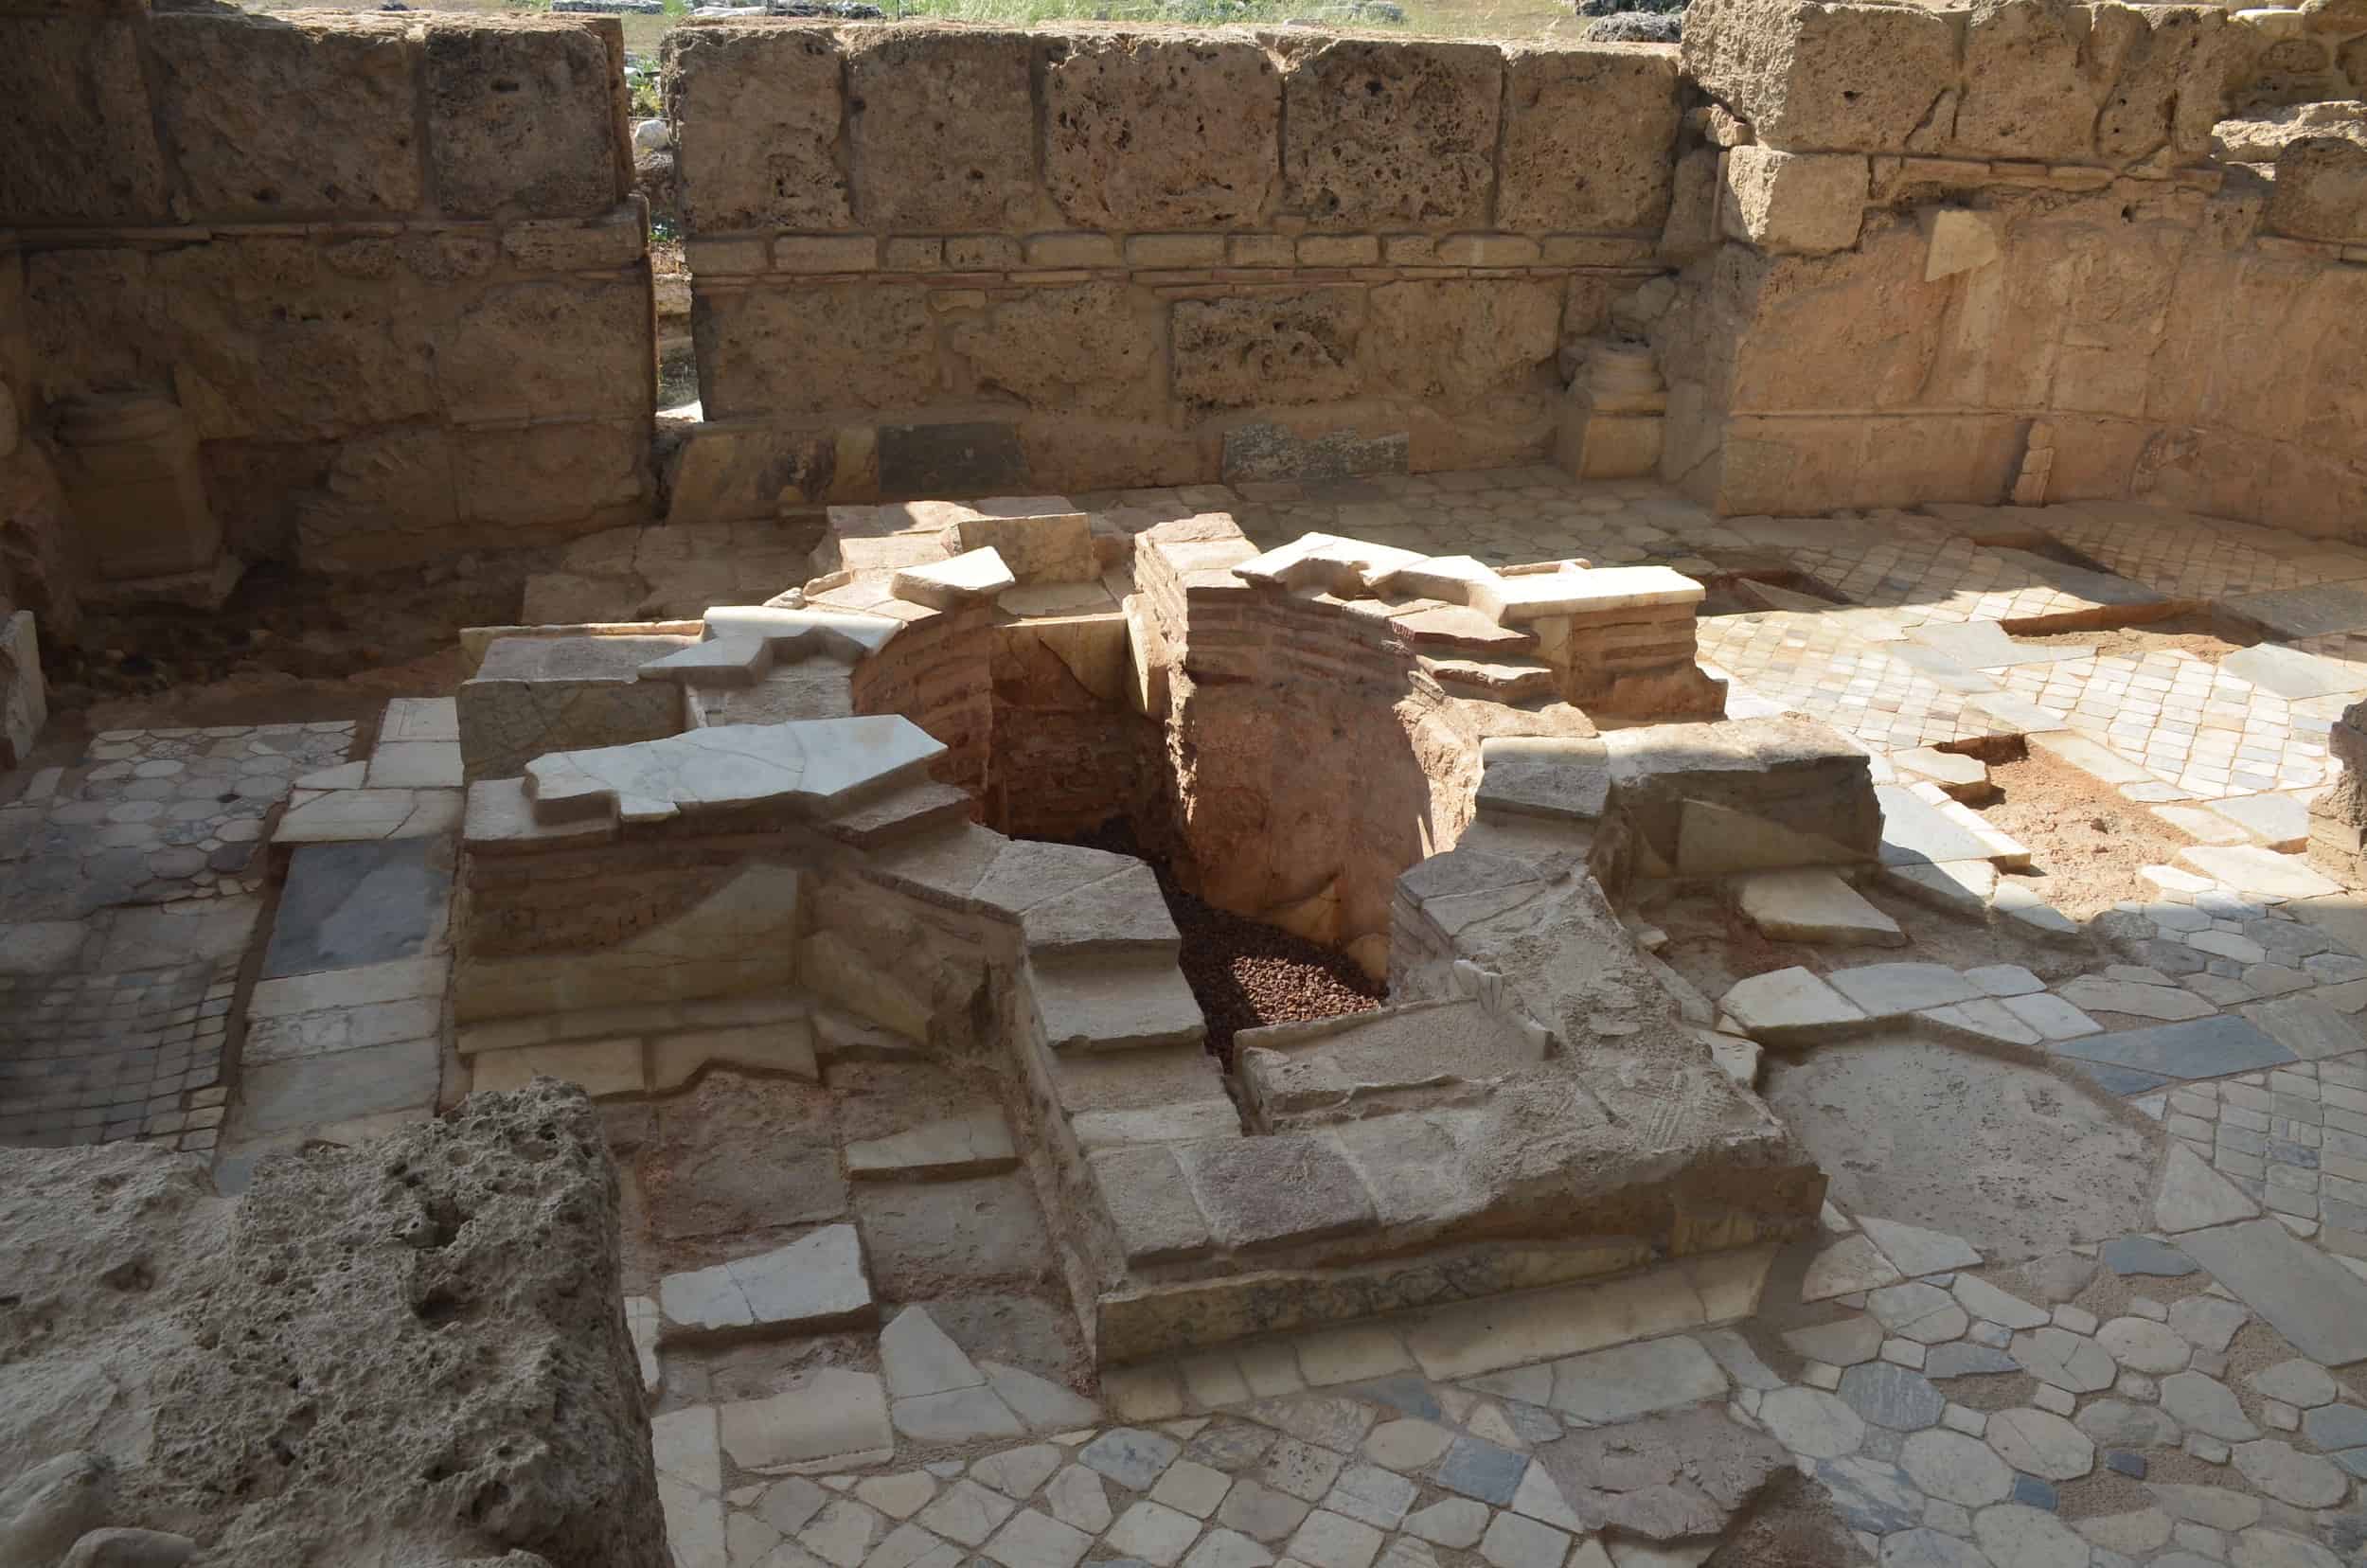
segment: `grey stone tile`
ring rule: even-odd
[[[2265,1067],[2298,1060],[2297,1054],[2243,1018],[2222,1015],[2056,1042],[2053,1047],[2057,1054],[2082,1061],[2171,1078],[2201,1078]]]

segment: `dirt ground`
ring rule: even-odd
[[[2213,630],[2207,617],[2189,615],[2136,626],[2106,630],[2016,635],[2014,641],[2039,646],[2091,647],[2099,656],[2140,658],[2156,651],[2180,651],[2216,665],[2219,660],[2247,644],[2226,640]]]
[[[2157,898],[2159,889],[2138,874],[2142,866],[2173,863],[2178,851],[2195,842],[2160,820],[2146,806],[2124,799],[2111,788],[2078,771],[2034,755],[2020,760],[1990,766],[1990,777],[2003,797],[1980,810],[1984,819],[2031,849],[2035,874],[2022,877],[2022,883],[2070,918],[2084,921],[2123,900]]]

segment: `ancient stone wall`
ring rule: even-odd
[[[2316,128],[2274,106],[2361,89],[2331,62],[2360,61],[2367,16],[2323,1],[2289,12],[2013,0],[1967,9],[1701,0],[1687,18],[1684,68],[1714,102],[1680,164],[1666,253],[1684,267],[1680,295],[1655,331],[1671,391],[1664,475],[1729,513],[1948,500],[1986,503],[2125,497],[2325,532],[2356,528],[2367,484],[2367,131]],[[2247,141],[2232,110],[2272,117]]]
[[[238,552],[334,570],[388,566],[569,536],[645,516],[653,492],[649,461],[655,356],[645,222],[631,190],[618,27],[613,20],[359,13],[156,12],[136,0],[0,3],[0,94],[11,106],[11,133],[0,141],[0,228],[13,229],[29,312],[30,360],[10,389],[29,398],[39,430],[63,401],[93,393],[165,390],[177,399],[202,438],[207,500]]]
[[[683,461],[762,476],[716,504],[770,509],[783,494],[806,502],[1484,466],[1542,455],[1551,448],[1562,342],[1599,330],[1610,300],[1646,278],[1667,205],[1681,100],[1674,51],[1645,45],[1522,46],[1299,34],[997,30],[737,22],[689,25],[667,35],[667,82],[694,276],[693,320],[704,419]]]

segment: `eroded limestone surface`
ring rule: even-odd
[[[518,1555],[553,1565],[667,1562],[631,1344],[618,1308],[615,1174],[587,1100],[547,1082],[516,1094],[475,1097],[455,1114],[357,1150],[318,1149],[264,1162],[240,1201],[217,1197],[200,1161],[124,1143],[92,1150],[9,1150],[0,1234],[17,1324],[7,1343],[7,1415],[0,1449],[12,1561],[84,1563],[184,1560],[194,1543],[204,1562],[276,1564],[309,1553],[448,1562]],[[185,1538],[178,1547],[88,1539],[112,1526]]]

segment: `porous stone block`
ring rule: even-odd
[[[654,484],[649,470],[650,449],[645,426],[629,419],[454,431],[449,447],[464,539],[472,537],[471,524],[498,524],[507,542],[516,546],[572,539],[646,521]]]
[[[426,28],[426,123],[437,200],[444,213],[455,216],[595,214],[610,208],[623,194],[622,120],[611,88],[613,65],[607,43],[594,26],[556,20],[484,18],[464,23],[442,18]]]
[[[1957,44],[1950,18],[1917,7],[1856,4],[1800,5],[1791,0],[1709,0],[1688,10],[1682,47],[1684,73],[1753,128],[1759,142],[1774,149],[1901,152],[1957,82]]]
[[[131,21],[64,14],[11,16],[7,48],[0,52],[0,98],[13,106],[9,135],[0,141],[0,209],[15,223],[119,221],[164,221],[169,192],[141,71],[139,34]]]
[[[1560,342],[1563,303],[1561,287],[1550,281],[1525,278],[1410,279],[1372,289],[1364,342],[1366,373],[1372,384],[1402,395],[1436,398],[1454,407],[1468,406],[1492,393],[1533,386],[1551,374]]]
[[[394,429],[342,444],[320,490],[295,497],[295,555],[313,571],[365,571],[417,561],[450,546],[459,526],[459,497],[452,485],[452,444],[439,430]]]
[[[1172,33],[1078,32],[1041,40],[1045,184],[1064,217],[1083,227],[1112,230],[1253,227],[1263,222],[1278,183],[1282,86],[1273,59],[1261,45],[1249,39]]]
[[[2131,162],[2165,149],[2178,158],[2199,157],[2210,150],[2213,128],[2224,111],[2227,73],[2240,67],[2247,50],[2226,10],[2216,6],[2166,5],[2105,9],[2108,51],[2120,53],[2118,74],[2099,114],[2096,130],[2097,153],[2113,163]]]
[[[2274,182],[2264,217],[2267,226],[2277,233],[2295,238],[2350,244],[2367,242],[2367,133],[2357,136],[2329,135],[2300,138],[2287,144],[2277,155]]]
[[[1493,45],[1421,40],[1325,39],[1290,58],[1284,80],[1283,162],[1286,204],[1319,226],[1340,228],[1483,226],[1498,141],[1504,58]]]
[[[1725,156],[1720,223],[1728,233],[1771,253],[1819,254],[1846,249],[1857,243],[1869,190],[1868,165],[1863,157],[1848,154],[1799,154],[1755,145],[1731,149]]]
[[[1026,226],[1040,199],[1034,177],[1035,115],[1030,81],[1031,41],[1024,32],[925,27],[870,31],[850,39],[847,73],[855,219],[865,228],[934,231]]]
[[[417,123],[421,50],[400,19],[368,14],[266,20],[247,13],[167,13],[157,17],[151,34],[158,74],[158,111],[197,217],[298,218],[333,214],[346,217],[407,215],[422,207],[423,153]]]
[[[1093,282],[1055,288],[1035,288],[991,300],[986,310],[955,324],[949,342],[979,386],[1009,393],[1032,407],[1083,413],[1157,415],[1165,406],[1166,389],[1162,365],[1165,313],[1147,291],[1120,283]]]
[[[1590,45],[1577,47],[1521,47],[1506,50],[1505,116],[1498,160],[1497,226],[1527,232],[1658,229],[1668,213],[1680,107],[1677,63],[1665,51],[1623,45]]]
[[[594,282],[573,279],[542,279],[489,289],[473,296],[432,334],[438,402],[454,419],[471,421],[647,415],[654,403],[648,287],[637,281]]]
[[[810,412],[831,407],[890,408],[914,406],[929,401],[939,382],[935,322],[929,307],[929,291],[918,286],[864,282],[721,290],[694,287],[692,318],[704,415],[710,419]],[[881,485],[888,484],[887,432],[881,432]],[[816,365],[832,367],[828,377],[813,374]]]
[[[664,1568],[667,1558],[635,1354],[620,1304],[616,1178],[593,1109],[579,1093],[546,1083],[513,1094],[472,1096],[448,1118],[402,1128],[360,1149],[328,1144],[259,1162],[242,1200],[216,1197],[203,1160],[128,1143],[78,1150],[0,1150],[0,1271],[59,1310],[58,1326],[11,1362],[11,1398],[0,1418],[0,1468],[12,1481],[51,1455],[70,1455],[114,1520],[165,1517],[207,1541],[348,1541],[413,1561],[532,1554],[549,1562],[602,1560],[629,1568]],[[91,1516],[53,1546],[10,1533],[28,1562],[179,1562],[183,1557],[107,1556],[105,1538],[67,1550]],[[295,1378],[317,1424],[304,1437],[308,1486],[284,1488],[289,1379]],[[429,1450],[449,1455],[438,1468],[418,1462]]]
[[[1358,359],[1365,314],[1365,291],[1350,287],[1324,286],[1289,294],[1176,301],[1170,313],[1174,395],[1203,409],[1335,401],[1356,397],[1364,384]]]
[[[834,33],[817,28],[752,26],[677,28],[667,32],[663,46],[668,112],[681,200],[691,232],[710,234],[770,230],[832,231],[852,225],[845,150],[842,144],[844,52]]]
[[[2132,31],[2142,31],[2142,23],[2121,8],[2074,6],[2063,0],[2006,0],[1975,8],[1967,17],[1962,96],[1954,116],[1954,147],[1972,155],[2082,163],[2091,156],[2099,101]]]

